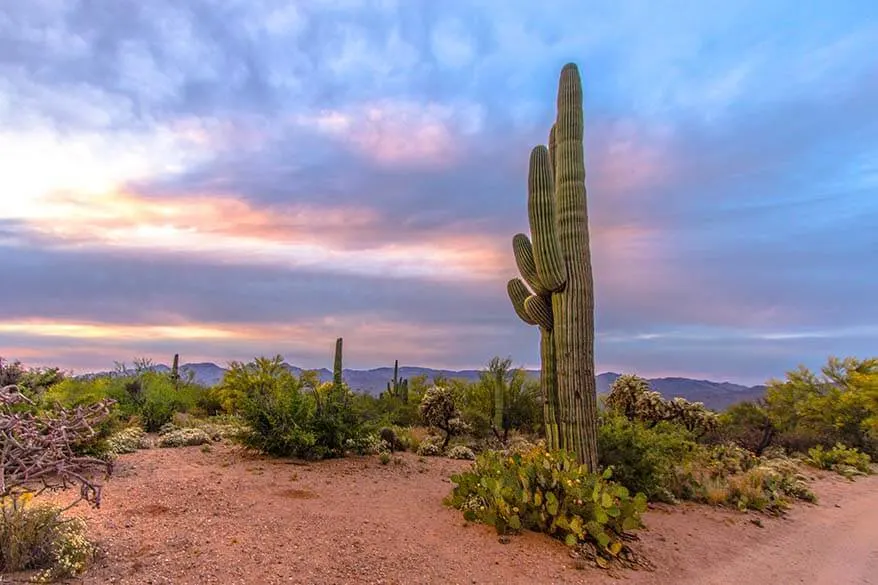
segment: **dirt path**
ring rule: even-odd
[[[647,584],[718,585],[755,583],[826,585],[878,585],[878,475],[859,479],[853,483],[836,476],[822,474],[814,486],[820,500],[818,505],[798,504],[783,519],[761,519],[761,528],[752,523],[756,516],[731,514],[690,506],[671,511],[659,510],[648,513],[649,534],[643,537],[643,546],[649,558],[665,560],[654,574],[638,576],[629,583]]]
[[[878,479],[874,476],[852,485],[845,481],[826,481],[820,487],[821,504],[816,507],[800,507],[790,513],[788,521],[776,524],[752,546],[745,549],[734,547],[735,554],[720,564],[711,565],[709,574],[696,577],[684,582],[694,585],[716,585],[746,582],[823,585],[864,585],[878,583]]]
[[[657,566],[655,571],[624,572],[619,580],[598,569],[575,570],[564,545],[533,533],[514,537],[509,544],[500,544],[492,528],[465,524],[460,513],[440,503],[452,488],[448,477],[469,463],[403,454],[399,462],[381,465],[375,456],[302,465],[243,456],[229,446],[216,446],[207,454],[198,448],[146,450],[121,458],[117,474],[107,485],[101,510],[80,509],[106,553],[78,584],[321,584],[519,584],[628,583],[632,585],[762,583],[832,585],[878,584],[878,476],[851,482],[829,475],[814,483],[821,505],[800,505],[784,519],[761,518],[762,528],[751,522],[758,516],[691,506],[657,507],[646,514],[647,527],[636,546]]]

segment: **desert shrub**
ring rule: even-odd
[[[245,446],[270,455],[319,459],[344,455],[345,451],[362,440],[367,432],[352,406],[353,396],[347,386],[329,383],[316,385],[316,375],[295,376],[284,366],[280,355],[272,359],[260,358],[248,364],[237,364],[227,375],[235,383],[227,386],[234,389],[238,408],[247,427],[238,437]]]
[[[816,497],[810,489],[797,464],[786,457],[774,459],[756,457],[743,449],[732,446],[717,446],[702,450],[697,457],[691,459],[678,467],[675,492],[677,496],[684,499],[748,510],[779,513],[787,509],[793,500],[815,501]]]
[[[397,435],[395,429],[388,427],[382,427],[379,431],[378,435],[382,442],[386,444],[388,450],[392,453],[400,450],[404,450],[405,446]]]
[[[182,428],[173,422],[169,422],[164,424],[158,429],[157,434],[160,436],[164,435]]]
[[[642,493],[632,497],[625,487],[610,481],[611,473],[609,469],[601,475],[589,473],[585,467],[577,464],[574,457],[564,452],[545,452],[540,448],[508,457],[494,451],[486,451],[478,456],[471,470],[452,476],[452,481],[456,486],[445,503],[464,511],[465,519],[493,525],[500,535],[525,529],[545,533],[562,540],[571,547],[587,540],[595,543],[600,554],[611,557],[616,556],[623,550],[623,534],[641,526],[640,516],[646,509],[646,497]]]
[[[345,445],[345,450],[352,452],[358,455],[372,455],[381,453],[390,450],[382,439],[375,433],[363,433],[356,437],[347,439]]]
[[[196,428],[184,428],[170,431],[159,437],[157,444],[160,447],[180,447],[200,445],[206,444],[211,442],[211,437],[203,430]]]
[[[273,456],[286,456],[307,457],[311,456],[316,444],[316,438],[309,425],[313,403],[296,386],[283,390],[275,390],[258,393],[244,403],[243,417],[248,426],[238,439],[247,447]]]
[[[137,426],[128,427],[116,432],[106,439],[106,452],[114,455],[118,455],[136,452],[137,450],[142,449],[149,448],[150,444],[149,439],[146,435],[141,427]]]
[[[442,386],[433,386],[426,391],[420,403],[420,411],[422,419],[428,426],[439,429],[445,433],[442,449],[446,448],[452,436],[459,434],[467,430],[467,426],[461,419],[461,415],[457,407],[454,394],[450,388]]]
[[[239,417],[232,415],[217,415],[206,419],[196,418],[184,413],[175,413],[171,423],[164,424],[157,433],[161,435],[173,430],[183,428],[195,428],[200,429],[209,435],[212,441],[218,442],[224,439],[235,439],[246,430],[246,425]]]
[[[839,442],[874,456],[878,455],[878,358],[861,360],[850,358],[842,360],[831,357],[818,375],[803,367],[787,372],[785,380],[772,380],[768,382],[765,399],[765,408],[776,431],[776,442],[791,451],[803,453],[819,444],[829,448]]]
[[[196,384],[188,382],[174,382],[168,374],[146,370],[123,375],[76,379],[68,378],[54,385],[45,392],[41,401],[45,408],[56,404],[68,408],[110,399],[115,403],[113,415],[107,422],[108,434],[136,418],[147,432],[156,432],[163,425],[171,421],[176,412],[199,412],[199,403],[208,390]]]
[[[731,406],[724,412],[719,415],[717,432],[722,442],[733,442],[759,456],[770,446],[775,434],[775,430],[764,404],[757,402],[744,401]]]
[[[461,460],[475,460],[475,454],[471,448],[461,445],[457,445],[448,450],[447,455],[449,458]]]
[[[690,433],[678,426],[664,421],[649,428],[645,423],[607,412],[599,428],[598,435],[599,464],[604,468],[612,467],[614,479],[633,492],[643,492],[650,500],[673,501],[676,494],[676,470],[680,463],[692,458],[700,448]]]
[[[321,458],[344,456],[347,443],[351,441],[355,441],[369,432],[353,408],[353,394],[347,386],[343,384],[339,386],[332,383],[325,383],[312,392],[316,405],[310,423],[310,427],[315,435],[317,455]]]
[[[445,450],[442,445],[443,441],[441,438],[434,436],[429,436],[420,442],[416,452],[420,456],[441,456]]]
[[[416,452],[424,439],[429,436],[429,431],[426,427],[418,426],[400,427],[393,427],[398,439],[407,451]]]
[[[23,394],[31,399],[35,399],[49,388],[65,379],[64,373],[58,368],[27,368],[19,360],[11,361],[5,360],[0,356],[0,388],[11,385],[18,387]]]
[[[871,459],[869,455],[861,452],[857,449],[847,447],[840,443],[826,450],[821,444],[808,451],[809,458],[805,461],[811,465],[823,469],[835,471],[847,477],[858,474],[871,474]]]
[[[164,425],[171,422],[175,413],[196,411],[200,400],[207,390],[195,384],[175,382],[167,375],[153,372],[141,374],[142,394],[138,412],[146,432],[156,432]]]
[[[541,440],[535,443],[520,435],[514,435],[506,442],[501,451],[505,455],[510,456],[517,453],[522,454],[527,452],[537,447],[544,446],[545,442]]]
[[[511,359],[494,357],[480,373],[478,381],[453,380],[449,383],[453,388],[461,413],[461,417],[469,427],[470,431],[475,437],[483,438],[492,434],[505,439],[511,431],[535,432],[541,425],[543,413],[538,380],[530,378],[525,370],[518,368],[513,368]],[[502,423],[495,429],[498,418]],[[498,416],[497,408],[501,409]]]
[[[30,493],[4,497],[0,502],[0,573],[28,570],[40,570],[34,580],[42,582],[49,582],[68,577],[74,577],[82,573],[94,556],[96,549],[87,539],[85,522],[78,518],[64,518],[60,507],[47,504],[33,504]]]

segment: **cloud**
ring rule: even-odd
[[[758,381],[803,361],[817,366],[826,353],[855,354],[874,346],[878,281],[869,271],[876,240],[876,72],[870,56],[878,38],[864,3],[818,14],[752,1],[709,7],[676,0],[659,10],[645,2],[590,3],[587,13],[572,0],[546,6],[517,2],[273,1],[63,3],[40,0],[0,8],[0,154],[0,252],[11,287],[0,289],[0,353],[94,363],[113,351],[167,353],[178,347],[201,359],[238,359],[288,348],[301,359],[322,360],[332,339],[348,330],[363,366],[407,356],[436,365],[476,366],[496,354],[533,364],[537,355],[535,332],[516,320],[505,297],[505,280],[515,274],[510,237],[526,228],[526,164],[531,146],[545,141],[552,120],[558,69],[569,60],[580,63],[585,85],[587,178],[597,309],[599,367],[645,373],[690,373]]]

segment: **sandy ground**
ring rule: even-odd
[[[216,445],[207,454],[198,447],[141,451],[121,458],[114,478],[106,485],[103,506],[100,510],[75,509],[88,519],[91,535],[99,541],[104,554],[85,576],[72,582],[90,584],[360,584],[478,584],[629,583],[633,585],[682,584],[780,584],[849,585],[878,584],[878,475],[852,482],[825,473],[814,483],[820,505],[800,504],[781,519],[691,505],[654,507],[644,516],[647,527],[634,547],[656,565],[655,571],[625,571],[615,577],[597,568],[576,569],[563,544],[530,532],[501,545],[492,528],[465,524],[460,513],[440,503],[451,490],[449,475],[468,466],[466,462],[401,454],[402,463],[379,464],[377,456],[301,464],[242,455],[235,447]]]

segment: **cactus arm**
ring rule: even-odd
[[[527,287],[521,279],[517,278],[513,278],[507,282],[507,291],[513,307],[517,315],[526,323],[530,325],[535,325],[538,323],[529,316],[525,309],[525,301],[531,294]]]
[[[540,284],[550,291],[559,291],[564,287],[567,276],[561,249],[556,230],[555,196],[553,186],[553,179],[549,153],[546,147],[541,145],[533,148],[530,156],[528,186],[528,212],[533,242],[533,255]]]
[[[535,321],[543,330],[550,331],[553,329],[553,316],[551,306],[544,296],[531,295],[524,301],[524,308],[529,317]]]
[[[520,233],[513,236],[513,251],[517,267],[528,286],[537,294],[542,295],[547,295],[551,292],[542,282],[539,276],[535,259],[533,247],[531,242],[527,235]]]

